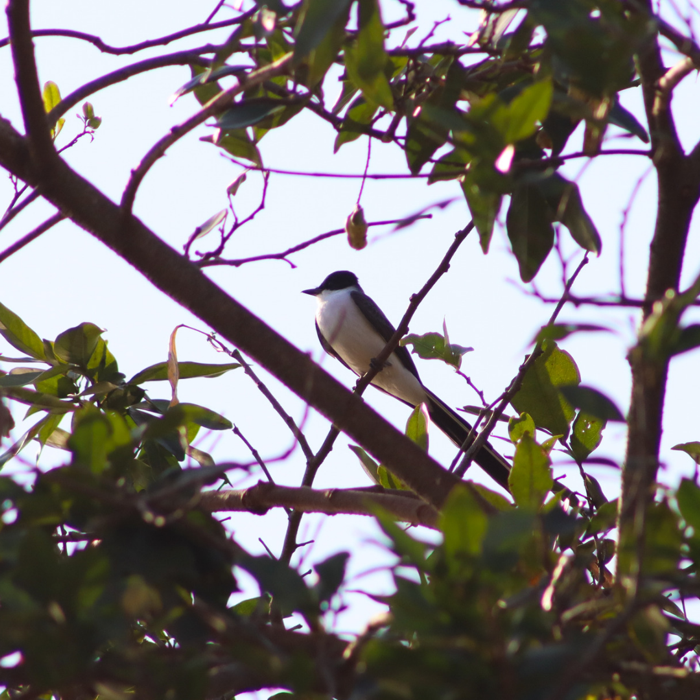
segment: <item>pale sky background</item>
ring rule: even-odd
[[[370,229],[370,245],[361,252],[350,249],[343,235],[292,256],[296,270],[280,260],[208,269],[211,278],[301,349],[309,352],[349,387],[355,378],[332,358],[323,357],[313,328],[314,300],[299,293],[337,269],[351,269],[395,324],[402,317],[410,296],[424,284],[469,216],[456,181],[427,186],[424,179],[367,181],[362,199],[368,221],[402,218],[445,198],[457,198],[449,208],[396,233],[389,227]],[[67,328],[88,320],[106,329],[105,337],[127,378],[150,364],[166,360],[169,333],[181,322],[206,330],[204,325],[165,296],[95,239],[69,222],[63,222],[0,265],[0,300],[42,336],[51,339]],[[515,375],[534,335],[554,309],[524,293],[502,224],[497,227],[488,256],[482,255],[475,233],[463,244],[449,272],[432,291],[411,323],[411,332],[440,331],[446,318],[452,342],[475,347],[461,367],[493,401]],[[91,144],[86,137],[65,154],[69,164],[117,202],[130,173],[154,142],[200,107],[189,94],[170,107],[170,95],[190,78],[188,67],[170,67],[143,74],[88,98],[103,121]],[[197,140],[213,131],[203,126],[172,148],[148,174],[136,197],[135,214],[178,251],[197,226],[227,205],[226,187],[241,172],[214,147]],[[271,176],[265,210],[231,239],[224,257],[237,258],[278,251],[342,225],[357,200],[360,180]],[[127,45],[203,21],[215,4],[174,1],[167,5],[149,0],[96,3],[85,0],[34,0],[32,10],[33,28],[63,27],[96,34],[112,45]],[[644,157],[627,157],[571,160],[561,172],[578,181],[584,202],[603,238],[603,254],[584,269],[573,290],[579,296],[618,292],[619,236],[622,213],[637,182],[650,165]],[[578,334],[562,342],[579,365],[583,382],[606,393],[626,412],[631,388],[626,353],[634,341],[637,315],[633,310],[566,307],[559,321],[607,325],[614,333]],[[293,437],[249,379],[239,369],[218,379],[182,381],[179,398],[217,410],[235,423],[263,457],[273,458],[290,448]],[[300,539],[315,539],[314,546],[300,550],[306,566],[344,549],[352,552],[347,588],[390,592],[386,555],[377,529],[369,518],[305,516]],[[361,174],[367,154],[367,138],[358,139],[333,155],[334,130],[310,112],[265,136],[260,146],[264,162],[270,168]],[[64,96],[91,79],[148,57],[225,39],[228,29],[130,56],[106,56],[86,42],[62,38],[36,38],[40,79],[55,81]],[[694,471],[690,457],[670,449],[675,444],[700,439],[696,400],[700,387],[697,351],[672,360],[662,446],[662,483],[673,485]],[[656,209],[656,184],[653,172],[642,184],[628,219],[624,262],[627,294],[638,298],[644,291],[648,250]],[[278,555],[287,517],[278,509],[264,517],[235,513],[229,522],[239,542],[254,552],[263,552],[259,537]],[[318,488],[367,485],[367,478],[342,437],[320,471],[315,484]],[[424,382],[452,405],[478,404],[478,398],[452,370],[441,363],[417,360]],[[479,15],[447,0],[418,0],[417,9],[423,25],[412,41],[425,35],[435,21],[452,16],[451,36],[476,29]],[[677,90],[674,103],[678,129],[687,151],[700,139],[697,81],[693,74]],[[10,49],[0,49],[1,114],[23,132],[14,87]],[[196,443],[219,461],[251,461],[247,448],[231,433],[216,433]],[[381,607],[360,594],[344,593],[349,609],[338,617],[338,631],[358,631]],[[34,204],[0,234],[2,250],[53,213],[52,206]],[[214,352],[201,335],[182,330],[178,335],[179,360],[227,362]],[[373,143],[370,173],[408,173],[403,154],[391,146]],[[405,426],[408,408],[371,389],[364,394],[368,402],[399,427]],[[304,462],[298,450],[287,462],[269,464],[276,482],[298,486]],[[535,281],[547,296],[561,295],[561,268],[552,253]],[[259,203],[261,176],[252,172],[233,202],[243,217]],[[610,425],[598,454],[622,461],[626,437],[620,427]],[[261,369],[257,369],[288,411],[300,421],[306,411],[302,403]],[[700,272],[700,248],[697,219],[690,236],[683,277],[686,284]],[[329,427],[326,420],[312,411],[304,427],[313,448],[319,447]],[[590,467],[610,499],[617,496],[619,473],[608,467]],[[429,451],[443,464],[449,464],[455,454],[452,445],[434,430]],[[642,149],[645,144],[611,127],[607,147]],[[64,145],[81,130],[76,107],[69,114],[57,145]],[[644,123],[640,91],[628,90],[620,99]],[[578,471],[570,463],[554,469],[573,489],[581,489]],[[11,464],[13,474],[31,467],[35,455],[30,448]],[[167,383],[145,385],[153,398],[170,398]],[[13,191],[7,178],[0,180],[0,206],[4,209]],[[66,456],[47,448],[40,464],[58,464]],[[383,2],[385,22],[401,12],[398,2]],[[564,249],[578,261],[582,255],[563,230]],[[581,128],[570,140],[566,152],[581,151]],[[202,251],[216,245],[215,233],[193,246]],[[238,487],[264,477],[257,470],[251,478],[231,477]],[[679,24],[671,6],[662,1],[664,17]],[[338,90],[333,78],[326,81],[327,96]],[[25,408],[13,403],[13,414],[20,419]],[[15,439],[31,424],[18,422]],[[508,443],[496,441],[507,455],[513,454]],[[404,39],[401,30],[392,37],[392,46]],[[0,352],[18,355],[2,341]],[[474,466],[470,477],[482,480],[482,473]],[[441,28],[435,40],[449,36]],[[699,320],[696,310],[685,321]],[[225,8],[216,19],[231,16]]]

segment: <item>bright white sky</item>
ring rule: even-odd
[[[333,269],[355,270],[365,289],[397,323],[411,295],[423,285],[469,216],[456,182],[426,185],[424,180],[386,180],[366,183],[362,200],[368,221],[402,218],[440,200],[457,198],[449,208],[400,232],[371,228],[371,244],[361,252],[352,250],[341,236],[293,256],[296,269],[281,261],[258,262],[239,268],[208,268],[211,278],[350,387],[355,379],[338,362],[322,356],[313,325],[315,302],[299,291],[316,285]],[[0,266],[0,299],[46,339],[85,320],[105,328],[110,347],[127,377],[167,356],[168,336],[178,323],[205,327],[88,234],[65,221]],[[498,226],[488,256],[482,255],[475,234],[461,248],[448,275],[435,288],[414,317],[411,332],[439,331],[446,318],[452,342],[475,347],[461,367],[492,401],[509,384],[539,327],[546,322],[553,308],[525,294],[502,226]],[[159,137],[199,108],[191,94],[169,107],[170,95],[190,78],[187,67],[171,67],[144,74],[89,98],[103,122],[92,143],[86,138],[65,154],[70,164],[117,202],[131,170]],[[241,172],[214,147],[197,140],[212,131],[204,126],[174,147],[149,173],[137,194],[135,213],[178,251],[195,228],[227,205],[226,186]],[[305,178],[271,175],[265,211],[235,235],[224,254],[230,259],[275,252],[342,225],[357,200],[360,180]],[[70,28],[96,34],[112,45],[127,45],[203,21],[215,4],[172,1],[167,8],[152,0],[124,0],[119,3],[37,0],[31,5],[34,28]],[[601,158],[584,169],[585,159],[571,161],[563,171],[580,184],[584,203],[602,235],[604,253],[585,268],[573,290],[579,296],[617,292],[621,214],[649,162],[638,156]],[[631,388],[626,353],[634,339],[637,317],[633,310],[564,309],[560,321],[608,325],[615,332],[573,336],[562,343],[578,363],[584,383],[604,391],[626,412]],[[204,405],[230,418],[263,456],[271,458],[289,449],[293,437],[247,377],[239,370],[214,380],[183,380],[179,399]],[[300,539],[315,539],[314,546],[301,550],[307,565],[344,549],[352,552],[349,587],[388,593],[387,559],[377,529],[367,517],[306,517]],[[266,136],[260,146],[265,164],[271,168],[361,174],[368,151],[365,137],[333,153],[334,131],[311,113]],[[225,39],[227,30],[214,37],[197,37],[131,57],[105,56],[89,43],[61,38],[40,38],[35,41],[41,81],[54,80],[64,96],[89,80],[146,57]],[[700,439],[696,405],[700,384],[697,353],[689,353],[672,361],[662,448],[662,482],[672,484],[693,471],[689,456],[669,450],[675,444]],[[653,173],[642,185],[628,219],[624,263],[627,294],[638,298],[644,291],[648,247],[653,230],[657,189]],[[260,537],[276,555],[281,549],[286,517],[280,509],[264,517],[235,513],[230,522],[239,542],[261,553]],[[478,404],[478,398],[453,371],[441,363],[418,360],[423,381],[452,405]],[[315,486],[343,488],[369,482],[342,438],[320,471]],[[479,15],[447,0],[418,0],[421,38],[437,19],[453,16],[453,36],[476,29]],[[688,77],[677,91],[675,101],[677,125],[687,151],[700,139],[696,76]],[[23,132],[14,90],[10,49],[0,50],[1,114]],[[218,461],[251,461],[246,448],[230,433],[205,436],[197,446],[212,453]],[[1,250],[54,213],[48,205],[34,204],[0,235]],[[358,594],[344,596],[351,609],[339,617],[339,630],[356,631],[381,607]],[[181,330],[178,336],[179,359],[224,363],[199,334]],[[394,147],[373,143],[370,173],[408,173],[403,156]],[[398,427],[404,425],[409,409],[371,389],[365,398]],[[245,215],[258,205],[261,175],[252,173],[234,200],[238,214]],[[547,297],[561,294],[561,269],[551,254],[536,281]],[[275,481],[297,486],[304,463],[298,451],[288,462],[270,464]],[[622,461],[625,433],[610,425],[598,454]],[[270,388],[296,419],[301,420],[306,408],[289,392],[261,370]],[[683,279],[687,284],[700,270],[697,219],[691,233]],[[327,421],[312,411],[304,427],[312,446],[319,447],[328,429]],[[619,475],[610,468],[591,467],[610,499],[617,495]],[[455,456],[451,444],[437,432],[431,435],[431,453],[445,465]],[[644,148],[641,142],[610,128],[608,147]],[[58,144],[63,146],[81,129],[75,109],[69,114]],[[627,91],[621,101],[645,124],[639,92]],[[577,470],[569,464],[554,469],[573,489],[581,488]],[[3,210],[13,193],[9,180],[0,180],[0,206]],[[153,398],[170,398],[165,383],[147,385]],[[398,2],[383,2],[385,20],[400,13]],[[66,457],[47,449],[41,463],[57,464]],[[581,130],[569,141],[568,152],[580,151]],[[30,449],[24,465],[15,460],[13,470],[26,470],[34,458]],[[566,254],[581,255],[564,232]],[[203,250],[215,244],[214,234],[193,247]],[[669,4],[662,2],[667,19],[678,22]],[[325,92],[333,95],[337,87],[328,79]],[[18,354],[1,342],[0,353]],[[259,472],[239,486],[263,478]],[[15,440],[29,424],[18,426]],[[471,478],[483,479],[476,467]],[[14,404],[18,419],[24,408]]]

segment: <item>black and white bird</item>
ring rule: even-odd
[[[371,361],[378,356],[396,330],[374,301],[364,293],[355,274],[348,271],[338,271],[327,276],[320,286],[302,292],[316,297],[318,304],[316,315],[316,330],[322,346],[326,352],[333,356],[360,377],[369,370]],[[425,403],[432,421],[458,446],[463,446],[470,437],[472,426],[423,385],[407,348],[400,346],[394,350],[383,368],[372,381],[373,385],[412,407]],[[487,442],[474,457],[477,464],[499,484],[508,490],[509,464]]]

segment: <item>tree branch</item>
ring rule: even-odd
[[[211,266],[224,265],[238,267],[248,263],[269,260],[285,260],[290,255],[305,249],[317,243],[327,239],[346,232],[344,228],[339,228],[321,234],[279,253],[263,254],[246,258],[232,260],[219,258],[204,259],[195,263],[201,268]],[[402,223],[406,219],[398,219],[367,223],[368,227],[397,224]],[[417,217],[417,219],[432,218],[432,214],[428,214]]]
[[[266,482],[260,482],[249,489],[218,491],[207,491],[202,494],[200,504],[202,508],[211,512],[230,511],[245,511],[263,516],[269,509],[277,507],[291,508],[295,511],[304,513],[347,514],[373,516],[378,506],[389,512],[400,521],[414,525],[422,525],[433,529],[437,528],[439,515],[437,510],[420,499],[410,492],[387,492],[383,490],[343,489],[329,489],[321,491],[304,486],[298,488],[281,486]]]
[[[48,113],[47,118],[51,125],[55,124],[59,118],[80,102],[92,94],[112,85],[116,84],[136,75],[158,68],[176,65],[195,65],[208,66],[212,62],[207,59],[202,58],[200,54],[214,52],[217,47],[208,45],[196,49],[169,54],[145,60],[119,69],[87,83],[64,98]]]
[[[51,36],[78,39],[91,43],[102,52],[115,55],[132,54],[152,47],[166,45],[174,41],[202,32],[233,26],[241,23],[254,14],[255,10],[251,10],[235,18],[215,23],[195,25],[171,34],[158,38],[123,47],[114,47],[104,42],[99,36],[68,29],[39,29],[31,32],[31,37],[47,37]],[[0,40],[0,49],[10,44],[10,37]]]
[[[6,11],[11,40],[11,46],[17,86],[25,129],[29,139],[29,151],[36,166],[49,172],[57,159],[57,156],[51,135],[40,88],[34,53],[29,17],[29,0],[8,0]]]
[[[58,212],[51,217],[3,251],[0,255],[0,264],[12,255],[40,236],[45,232],[67,217],[63,213]]]
[[[313,453],[304,434],[301,431],[292,417],[287,413],[279,402],[253,370],[249,363],[246,361],[238,350],[234,350],[230,355],[241,364],[246,374],[249,376],[285,423],[289,428],[301,448],[303,453],[307,460],[313,458]]]

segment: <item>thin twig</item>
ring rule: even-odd
[[[306,438],[291,416],[286,412],[279,402],[265,385],[242,355],[239,350],[235,349],[230,353],[233,358],[241,364],[246,374],[251,378],[258,388],[289,428],[300,447],[307,460],[313,459],[314,454],[310,447]]]
[[[58,212],[3,251],[0,254],[0,264],[12,255],[40,236],[65,218],[65,214]]]
[[[367,180],[367,175],[370,163],[371,157],[371,151],[372,139],[368,138],[367,158],[364,171],[360,189],[357,201],[359,206],[361,199],[365,184]]]
[[[251,453],[253,457],[261,468],[269,482],[274,484],[275,482],[266,465],[259,453],[249,441],[245,437],[237,426],[234,423],[232,430],[235,435],[240,438],[243,443],[244,443]]]
[[[326,239],[345,233],[345,228],[339,228],[318,235],[308,240],[279,253],[267,254],[246,258],[229,260],[220,258],[202,260],[195,263],[199,268],[218,265],[224,265],[236,267],[249,263],[267,260],[285,260],[293,267],[297,267],[290,261],[286,260],[289,255],[298,252]],[[368,227],[399,224],[407,220],[405,219],[398,219],[374,222],[367,223]],[[432,218],[432,214],[426,214],[414,218],[417,219],[425,219]]]
[[[252,15],[257,10],[251,10],[235,18],[215,23],[206,23],[192,26],[169,35],[127,46],[119,47],[112,46],[104,42],[101,37],[78,31],[66,29],[39,29],[31,32],[31,38],[44,37],[62,37],[82,40],[92,44],[102,52],[115,55],[132,54],[152,47],[166,45],[174,41],[199,33],[216,29],[228,27],[240,24]],[[10,44],[10,37],[0,40],[0,49]]]
[[[226,0],[219,0],[219,1],[215,7],[204,22],[204,24],[209,24],[224,4]]]
[[[18,197],[27,189],[26,185],[18,191],[18,193],[6,211],[0,223],[0,231],[14,218],[30,204],[38,198],[39,194],[38,190],[34,190],[21,202],[14,207],[14,202],[16,202]]]
[[[509,386],[497,401],[497,405],[491,414],[484,428],[468,448],[454,473],[461,478],[466,472],[473,458],[486,442],[497,422],[512,398],[517,393],[528,370],[542,354],[542,341],[535,346],[533,351],[519,369],[517,374]],[[546,326],[552,326],[566,303],[569,291],[582,269],[588,262],[588,254],[587,252],[569,280],[559,301]]]
[[[96,92],[139,74],[159,68],[177,65],[196,65],[207,66],[211,64],[210,59],[202,58],[201,54],[215,52],[216,46],[206,45],[195,49],[168,54],[148,59],[126,66],[100,77],[85,84],[62,99],[48,114],[47,119],[51,125],[55,124],[59,118],[80,102]]]
[[[620,224],[619,249],[619,262],[618,269],[619,278],[620,298],[625,299],[627,296],[626,292],[625,273],[625,236],[628,219],[633,205],[644,181],[653,170],[653,166],[649,166],[637,181],[634,187],[627,204],[622,213],[622,219]]]

